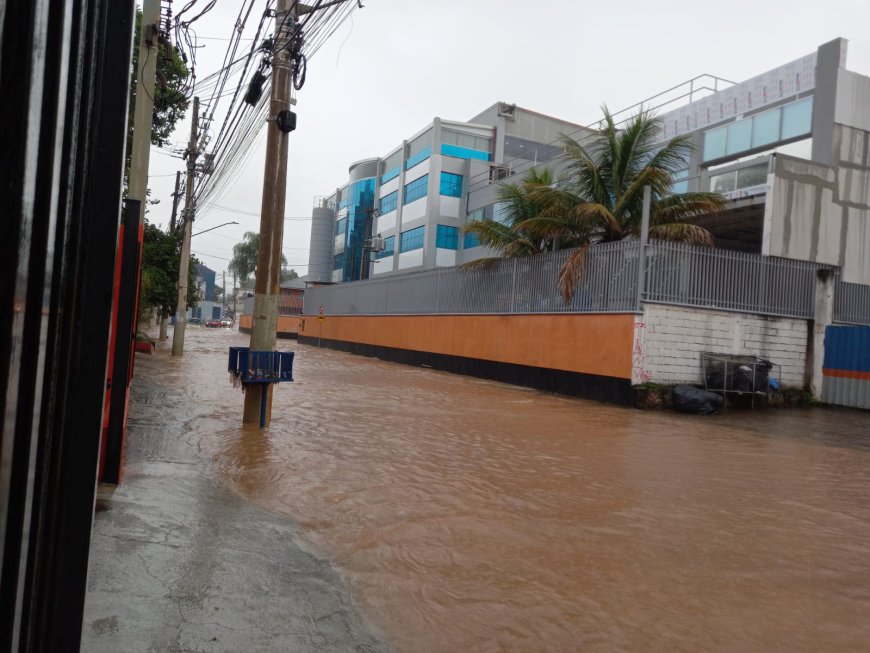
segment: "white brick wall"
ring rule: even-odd
[[[784,386],[799,387],[804,385],[808,325],[807,320],[767,317],[745,314],[652,304],[645,304],[643,316],[636,321],[635,328],[632,377],[634,383],[653,382],[670,384],[702,382],[700,352],[707,351],[722,353],[760,356],[780,366],[778,376]]]

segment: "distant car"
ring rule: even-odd
[[[227,328],[231,328],[233,324],[232,320],[225,318],[221,320],[221,326]]]
[[[199,325],[202,323],[201,322],[200,318],[192,317],[187,320],[187,323],[193,325]]]
[[[223,325],[221,320],[219,319],[211,319],[206,322],[205,325],[208,328],[221,328]]]

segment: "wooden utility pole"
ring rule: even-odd
[[[159,56],[159,47],[160,0],[144,0],[138,55],[138,68],[136,75],[134,117],[128,192],[128,197],[140,201],[139,222],[140,226],[144,225],[150,152],[157,60]]]
[[[179,204],[180,196],[180,187],[181,171],[177,171],[176,175],[175,188],[173,195],[172,193],[173,201],[170,225],[170,232],[174,232],[176,225],[177,209]]]
[[[292,97],[290,47],[284,47],[297,29],[298,3],[287,0],[278,0],[275,19],[280,28],[276,36],[277,50],[272,61],[272,78],[265,168],[261,210],[258,260],[256,274],[253,318],[250,351],[273,351],[276,343],[277,309],[280,282],[289,135],[279,129],[276,118],[280,112],[291,109]],[[260,424],[262,393],[267,392],[265,425],[270,424],[273,384],[254,383],[249,385],[245,393],[243,423]]]
[[[190,138],[187,153],[187,172],[185,206],[182,216],[184,220],[184,230],[179,267],[179,279],[178,283],[179,291],[173,337],[172,356],[183,356],[184,350],[188,285],[188,272],[190,256],[190,242],[195,210],[194,205],[194,188],[196,161],[198,153],[198,146],[199,98],[194,96]]]

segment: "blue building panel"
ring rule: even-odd
[[[462,159],[474,159],[487,161],[491,161],[491,153],[449,144],[441,144],[441,154],[444,155]]]

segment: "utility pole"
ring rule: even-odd
[[[140,201],[139,226],[144,225],[150,152],[157,60],[160,16],[160,0],[144,0],[138,55],[138,65],[136,85],[132,145],[128,192],[128,197]]]
[[[194,212],[194,191],[195,171],[198,148],[197,140],[199,116],[199,98],[194,96],[190,138],[187,154],[187,172],[185,206],[182,216],[184,220],[184,230],[179,268],[179,292],[173,336],[172,356],[183,356],[185,331],[188,283],[188,273],[190,254],[190,242]]]
[[[238,287],[237,278],[237,274],[234,270],[233,275],[233,314],[235,319],[237,312],[237,304],[236,306],[237,298]]]
[[[278,47],[272,62],[272,78],[263,191],[262,197],[258,260],[256,275],[253,320],[250,344],[250,351],[273,351],[276,343],[277,309],[279,291],[287,172],[288,134],[279,129],[277,118],[279,112],[290,110],[292,104],[290,47]],[[264,424],[268,425],[271,419],[272,395],[273,384],[251,383],[244,394],[243,423],[260,424],[262,393],[266,392]],[[280,27],[274,41],[279,44],[288,43],[297,29],[298,3],[290,0],[278,0],[275,21]]]
[[[176,175],[175,188],[173,195],[172,193],[173,203],[170,224],[170,232],[174,232],[176,225],[176,219],[180,196],[180,187],[181,171],[177,171]]]
[[[222,318],[226,307],[226,273],[224,270],[222,273]]]

